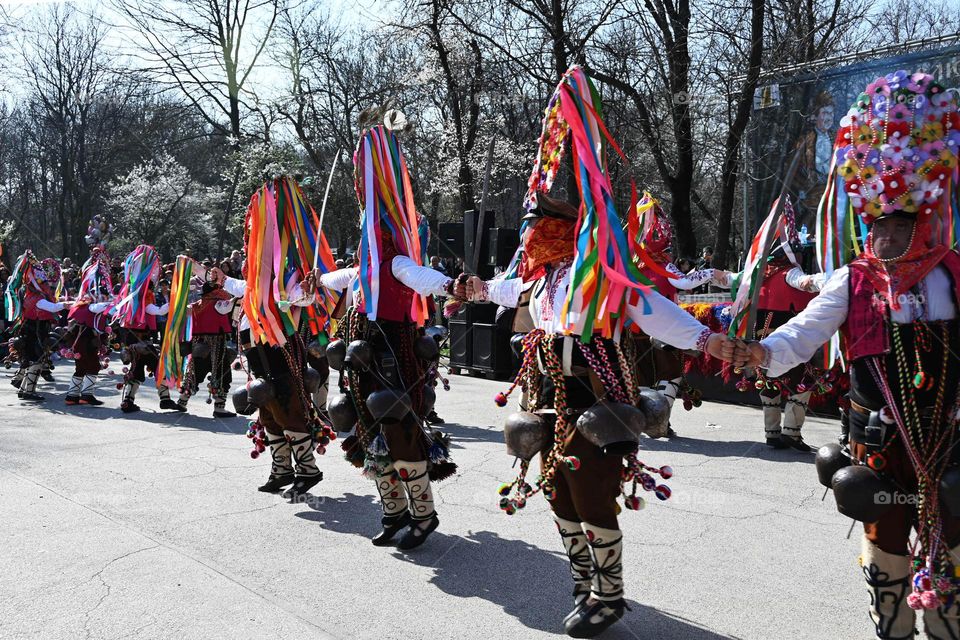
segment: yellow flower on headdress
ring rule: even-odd
[[[865,203],[864,210],[867,214],[873,217],[878,217],[882,212],[882,208],[879,202],[873,201],[869,201]]]
[[[948,169],[954,169],[957,165],[957,159],[950,149],[945,148],[940,151],[939,155],[940,163]]]
[[[901,204],[901,210],[906,213],[916,213],[919,209],[919,205],[916,201],[912,196],[910,192],[907,192],[904,197]]]
[[[871,165],[866,165],[860,173],[860,177],[864,183],[868,182],[872,180],[876,177],[877,173],[876,169]]]
[[[845,163],[838,168],[838,174],[845,179],[853,178],[856,174],[859,168],[856,162],[852,159],[848,159]]]
[[[867,125],[862,125],[856,129],[853,138],[854,138],[853,143],[857,145],[865,143],[869,143],[873,141],[874,133],[872,129]]]
[[[939,122],[928,122],[923,125],[921,129],[920,135],[924,142],[930,143],[942,139],[944,135],[943,125]]]

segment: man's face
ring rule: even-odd
[[[876,256],[882,259],[893,259],[902,256],[909,248],[913,232],[914,222],[909,219],[897,216],[893,217],[882,218],[873,223],[871,231],[873,249]]]
[[[821,132],[828,132],[832,127],[834,123],[834,110],[833,106],[823,106],[818,112],[816,120],[816,128]]]

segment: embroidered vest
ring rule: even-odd
[[[765,311],[781,311],[797,313],[803,310],[817,294],[799,290],[788,284],[786,278],[787,274],[793,267],[779,267],[772,273],[765,274],[759,293],[758,309]]]
[[[847,318],[841,328],[841,334],[844,339],[847,361],[890,353],[889,309],[883,297],[879,294],[866,275],[864,268],[855,262],[849,266],[849,297]],[[954,302],[960,301],[960,255],[952,251],[945,255],[940,264],[946,268],[953,285]]]
[[[47,298],[32,288],[28,288],[24,294],[23,307],[23,317],[25,320],[38,321],[50,321],[54,320],[54,314],[38,308],[37,304],[42,300]]]

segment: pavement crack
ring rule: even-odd
[[[84,612],[84,620],[83,629],[85,638],[91,638],[90,619],[94,612],[102,606],[105,601],[112,593],[112,588],[103,577],[103,573],[114,564],[124,559],[142,552],[159,548],[159,543],[131,551],[116,557],[108,561],[84,583],[98,579],[104,589],[103,593],[93,606]]]

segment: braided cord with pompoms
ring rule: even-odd
[[[527,384],[532,375],[537,375],[536,356],[538,347],[545,334],[543,329],[536,329],[527,334],[522,341],[522,360],[517,374],[509,389],[505,392],[499,392],[495,398],[496,404],[501,407],[506,406],[509,397],[518,386],[524,387],[528,392],[531,385]]]
[[[631,365],[631,361],[624,348],[618,343],[614,343],[613,346],[617,358],[627,391],[630,404],[637,404],[640,394],[640,388]]]
[[[574,425],[567,414],[566,386],[561,363],[554,350],[555,341],[558,336],[540,331],[524,345],[525,362],[532,362],[537,352],[542,354],[545,369],[554,386],[554,406],[556,414],[553,447],[541,461],[541,472],[534,486],[526,482],[525,478],[529,467],[529,461],[522,461],[519,475],[512,483],[501,485],[499,492],[501,496],[500,506],[508,515],[524,507],[528,498],[541,490],[549,501],[555,498],[555,491],[553,482],[558,464],[565,463],[573,469],[579,468],[579,460],[574,457],[567,458],[562,455]],[[515,487],[516,493],[514,498],[507,497]],[[531,359],[527,360],[528,352],[532,352]]]

